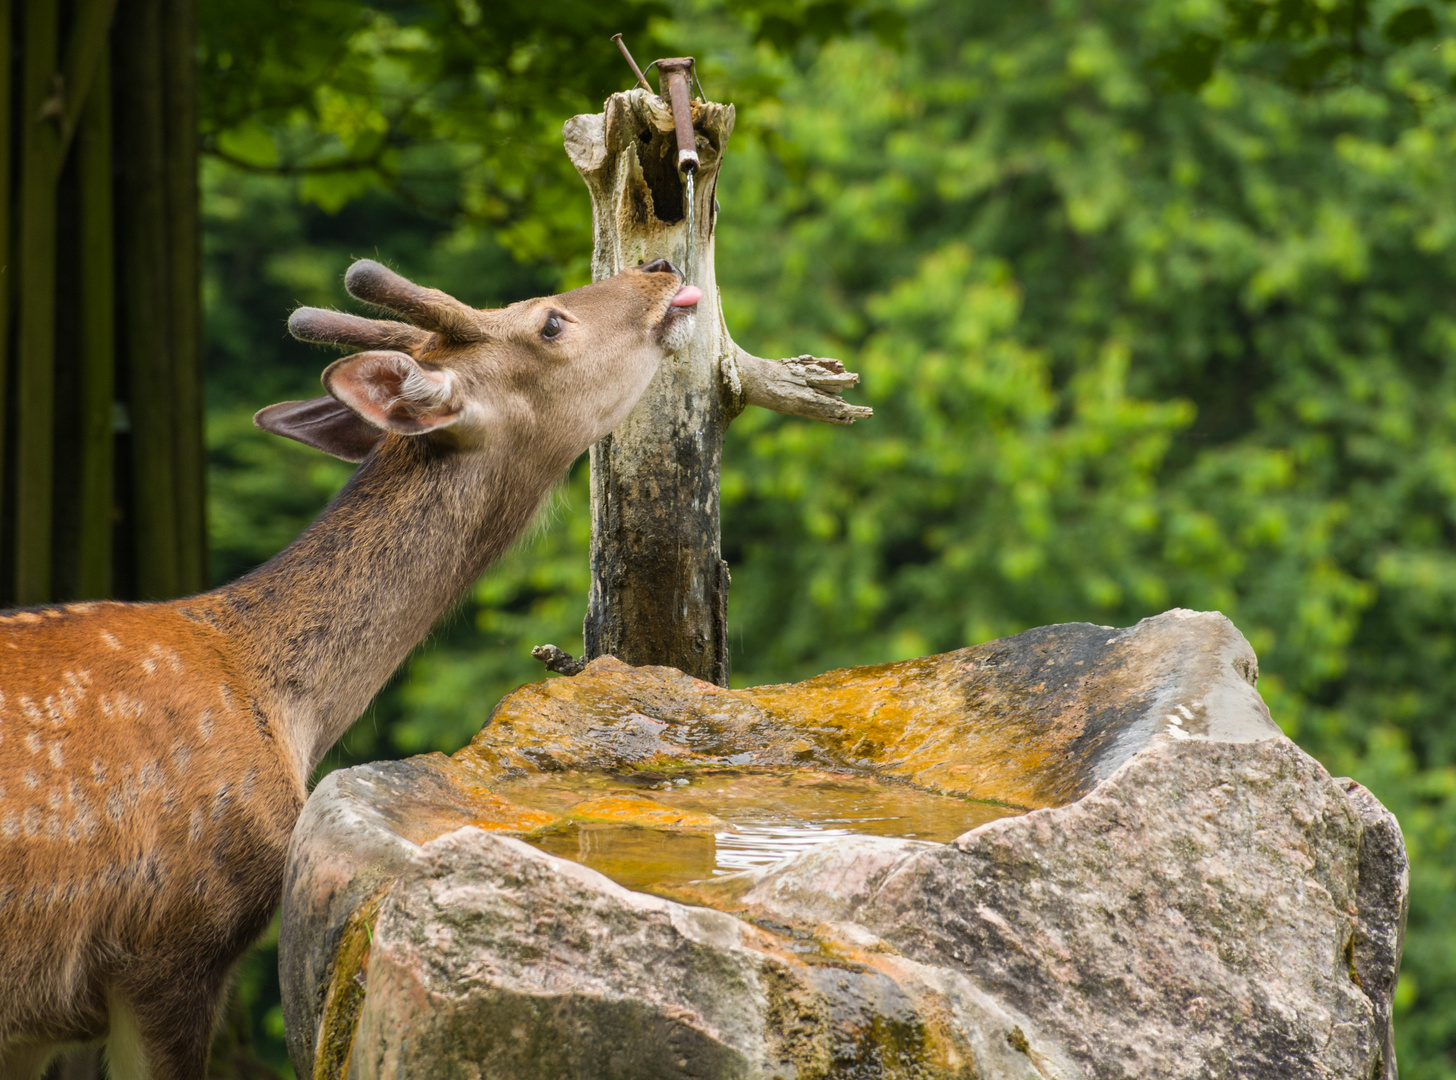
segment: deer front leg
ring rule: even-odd
[[[17,1080],[40,1080],[47,1066],[58,1050],[57,1046],[50,1044],[28,1044],[20,1046],[0,1047],[0,1077]]]
[[[211,983],[180,982],[162,987],[153,984],[121,1001],[112,999],[111,1030],[107,1042],[108,1071],[112,1080],[205,1080],[210,1045],[223,987],[222,979]]]

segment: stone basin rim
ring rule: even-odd
[[[639,768],[687,771],[701,766],[748,767],[799,765],[908,783],[919,790],[1021,809],[1064,805],[1087,793],[1157,734],[1243,743],[1281,734],[1256,690],[1257,658],[1239,631],[1220,613],[1174,609],[1121,630],[1090,623],[1057,624],[931,657],[829,671],[799,683],[729,689],[697,681],[669,667],[630,667],[611,657],[597,657],[580,674],[523,685],[496,705],[476,738],[449,760],[486,786],[548,772],[608,773]]]
[[[1121,774],[1136,768],[1138,759],[1182,740],[1162,733],[1123,762],[1114,773],[1071,801],[1056,806],[1031,808],[1009,807],[1023,812],[982,822],[943,842],[870,833],[856,834],[822,842],[810,849],[777,861],[686,883],[687,887],[706,884],[729,895],[744,891],[778,872],[791,873],[797,868],[812,862],[827,861],[856,848],[875,848],[884,856],[949,848],[964,849],[989,832],[1008,829],[1011,823],[1034,815],[1054,818],[1117,782]],[[543,849],[530,842],[531,835],[504,831],[488,833],[531,858],[543,860],[559,872],[613,892],[618,890],[654,900],[721,910],[737,915],[731,908],[716,908],[705,899],[693,899],[676,889],[668,889],[665,896],[646,888],[638,889],[619,883],[606,874],[587,865]],[[419,844],[401,836],[400,840],[422,854],[431,845],[462,830],[480,829],[474,825],[467,824]],[[1213,739],[1197,734],[1188,736],[1189,740],[1248,743],[1288,739],[1278,731],[1258,738],[1233,740]],[[886,781],[915,787],[910,781]],[[554,823],[536,831],[559,827]],[[652,829],[648,825],[626,827]]]

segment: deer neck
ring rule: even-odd
[[[306,776],[353,722],[433,624],[530,521],[547,490],[571,461],[544,460],[539,447],[501,433],[484,450],[452,451],[427,438],[386,437],[312,526],[282,553],[246,577],[215,592],[215,614],[240,643],[256,687],[289,740]]]

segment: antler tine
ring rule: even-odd
[[[368,319],[342,312],[302,306],[290,314],[287,328],[295,338],[303,341],[349,348],[410,351],[423,346],[430,338],[429,332],[400,321]]]
[[[438,333],[451,340],[462,342],[479,340],[483,335],[474,310],[442,291],[418,286],[373,260],[359,260],[352,265],[345,277],[345,286],[349,293],[359,299],[393,310],[418,327]]]

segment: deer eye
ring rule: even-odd
[[[551,312],[546,319],[541,331],[541,335],[543,339],[550,340],[557,337],[562,333],[563,325],[561,320],[556,312]]]

